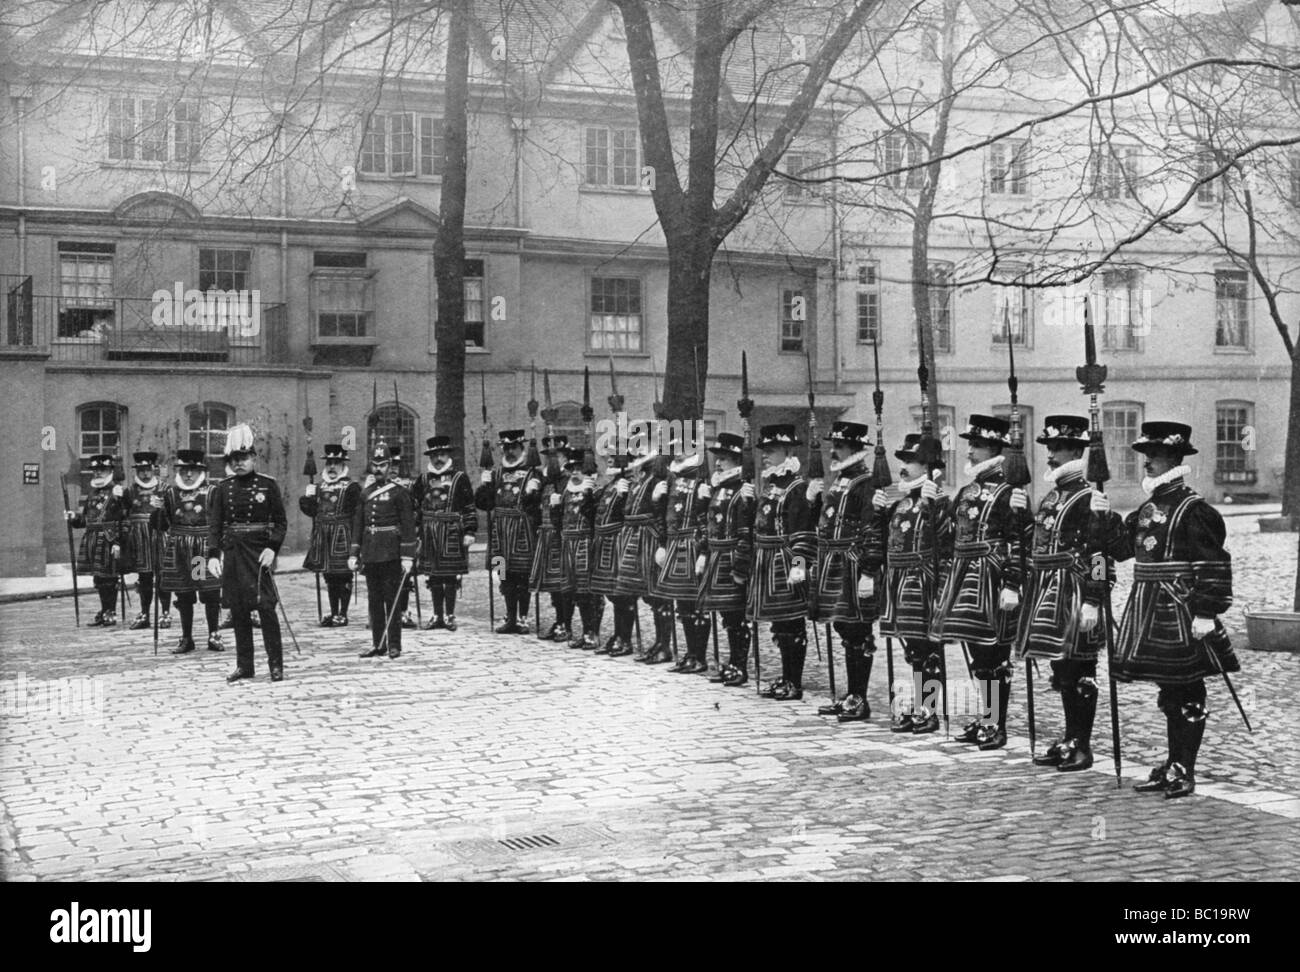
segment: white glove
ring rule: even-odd
[[[486,469],[481,472],[480,479],[481,484],[487,485],[491,483],[493,475],[492,470]]]
[[[207,568],[208,574],[214,578],[220,578],[222,574],[222,561],[218,558],[214,557],[207,560]]]
[[[665,547],[658,547],[654,556],[655,564],[658,566],[662,566],[667,558],[667,553]]]
[[[1018,488],[1014,488],[1010,496],[1009,505],[1012,510],[1023,510],[1028,508],[1028,495],[1025,490]]]
[[[702,576],[705,570],[707,557],[703,554],[701,554],[696,558],[695,567],[695,574]]]
[[[857,589],[859,598],[871,598],[874,594],[874,578],[867,576],[861,576],[858,581],[858,585]]]
[[[666,495],[668,487],[666,480],[660,480],[653,489],[652,495],[652,499],[657,501]]]
[[[586,491],[594,491],[596,484],[594,476],[584,476],[582,483],[582,488]]]
[[[151,496],[149,502],[151,507],[155,509],[162,509],[164,505],[163,499],[161,495],[156,493]]]
[[[935,500],[940,496],[938,484],[930,479],[926,479],[923,483],[920,489],[921,497],[926,500]]]
[[[65,510],[65,520],[71,521],[75,519],[77,515],[76,511]]]
[[[350,572],[355,572],[358,568],[358,558],[354,556],[347,559],[347,566]]]
[[[464,534],[462,540],[463,545],[468,548],[476,542],[476,536],[471,534]]]
[[[550,506],[559,506],[562,502],[562,496],[557,493],[553,493],[550,498]]]
[[[404,573],[411,571],[414,567],[414,557],[400,557],[400,563]]]
[[[1092,512],[1101,513],[1108,513],[1111,509],[1111,503],[1109,498],[1106,494],[1094,491],[1090,500],[1090,508]]]
[[[317,489],[316,485],[313,483],[308,483],[305,488],[305,496],[312,497],[316,495]]]
[[[264,548],[259,557],[259,564],[264,567],[269,569],[273,566],[276,554],[270,547]]]
[[[530,478],[525,488],[525,493],[532,493],[538,491],[541,485],[541,481],[535,478]]]
[[[806,497],[809,502],[813,501],[823,492],[824,486],[824,482],[822,478],[814,478],[809,481],[806,491]]]
[[[755,496],[754,484],[747,482],[742,484],[739,490],[740,496],[746,499],[753,499]]]
[[[112,488],[112,495],[118,498],[122,497],[124,494],[123,486],[119,485],[114,485]]]
[[[1212,633],[1215,629],[1215,620],[1211,618],[1198,617],[1193,618],[1191,628],[1193,637],[1199,639],[1203,638]]]
[[[120,558],[121,554],[121,548],[120,544],[113,543],[111,547],[110,551],[112,558]]]
[[[1001,592],[999,605],[1001,610],[1011,610],[1019,606],[1020,600],[1019,593],[1012,589],[1008,588],[1003,588]]]
[[[1091,631],[1096,625],[1099,619],[1099,612],[1097,606],[1085,603],[1082,606],[1079,625],[1079,630],[1085,633]]]
[[[705,483],[701,483],[698,490],[699,496],[704,499],[709,499],[712,495],[712,488],[707,482]]]
[[[876,489],[872,498],[872,504],[875,509],[883,509],[889,505],[889,498],[887,493],[882,489]]]
[[[629,491],[630,487],[628,480],[624,479],[620,479],[615,482],[614,487],[615,493],[619,495],[624,495]]]
[[[806,573],[803,567],[799,566],[793,566],[789,573],[789,585],[793,586],[804,582],[806,578]]]

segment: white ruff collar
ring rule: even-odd
[[[798,457],[792,455],[780,464],[776,466],[761,470],[761,474],[763,478],[769,478],[773,476],[778,476],[788,473],[799,473],[801,466]]]
[[[830,464],[832,472],[837,473],[858,463],[865,461],[871,450],[864,449],[842,461],[832,459]]]
[[[711,477],[711,486],[715,488],[731,479],[739,477],[742,472],[742,468],[738,466],[728,469],[714,471]]]
[[[90,481],[93,488],[103,488],[109,485],[112,481],[112,472],[107,472],[103,476],[94,478]]]
[[[339,473],[332,476],[327,470],[321,473],[323,483],[330,484],[347,478],[349,474],[349,467],[345,464]]]
[[[202,488],[206,478],[206,472],[200,472],[196,482],[193,486],[186,486],[182,483],[180,474],[178,471],[174,477],[175,486],[179,489],[185,492],[192,492]]]
[[[702,455],[698,452],[684,456],[679,459],[672,461],[669,468],[672,473],[676,474],[700,464],[702,460]]]
[[[646,455],[631,460],[628,465],[629,470],[640,470],[648,463],[657,457],[657,454],[652,452]]]
[[[565,488],[565,492],[570,493],[579,493],[591,490],[594,486],[592,479],[584,476],[579,482],[575,483],[570,479],[567,483]]]
[[[1076,476],[1082,477],[1086,463],[1084,457],[1076,460],[1071,460],[1054,469],[1049,467],[1043,475],[1043,480],[1049,484],[1054,484],[1061,480],[1067,480]]]
[[[1001,465],[1005,460],[1005,456],[999,455],[974,465],[967,464],[964,471],[966,476],[976,478],[985,472]]]
[[[429,459],[426,464],[427,471],[434,475],[441,475],[452,468],[453,462],[451,459],[446,460],[444,464],[440,467],[436,467],[433,461]]]
[[[516,460],[513,462],[507,462],[503,455],[501,463],[501,467],[504,469],[516,469],[524,463],[526,456],[522,455]]]
[[[160,481],[156,478],[148,482],[142,482],[138,476],[133,477],[134,484],[142,489],[157,489],[160,485]]]
[[[899,489],[905,493],[909,493],[919,488],[927,481],[928,477],[923,474],[914,480],[909,481],[904,479],[900,479],[899,484]]]
[[[1144,477],[1142,483],[1142,490],[1149,496],[1159,487],[1183,478],[1191,473],[1190,466],[1181,465],[1171,469],[1156,477]]]

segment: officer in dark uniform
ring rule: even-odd
[[[116,625],[115,601],[119,575],[118,564],[121,554],[122,487],[113,483],[113,457],[105,453],[89,457],[88,466],[92,477],[80,511],[65,510],[65,517],[75,528],[84,528],[77,557],[77,572],[91,575],[102,607],[88,626],[94,627],[111,627]]]
[[[1135,558],[1134,577],[1116,641],[1116,679],[1155,682],[1159,689],[1157,705],[1166,718],[1168,757],[1136,790],[1163,793],[1166,798],[1181,798],[1194,792],[1196,761],[1208,717],[1205,677],[1241,669],[1219,616],[1229,609],[1233,599],[1231,557],[1224,547],[1226,532],[1222,516],[1184,481],[1190,470],[1181,460],[1198,452],[1190,443],[1191,427],[1178,422],[1145,422],[1132,448],[1145,455],[1143,489],[1149,498],[1116,529],[1109,550],[1120,560]],[[1094,491],[1090,506],[1099,513],[1109,513],[1109,498]]]
[[[865,424],[837,420],[826,438],[833,450],[831,486],[825,489],[819,479],[809,484],[808,494],[810,502],[820,493],[820,509],[817,521],[817,556],[810,597],[811,612],[817,622],[832,622],[843,646],[848,692],[844,698],[819,709],[819,715],[836,715],[841,722],[866,720],[870,715],[867,692],[876,647],[871,628],[878,616],[876,582],[881,560],[875,513],[871,503],[873,488],[869,430]]]
[[[280,625],[275,610],[278,601],[272,575],[276,555],[287,534],[287,519],[278,484],[273,478],[256,472],[253,433],[245,423],[228,431],[225,452],[232,474],[209,491],[208,570],[222,581],[222,605],[231,609],[237,654],[237,667],[227,678],[228,683],[254,677],[252,610],[257,609],[272,682],[284,679]]]
[[[1106,632],[1099,622],[1102,599],[1109,596],[1105,582],[1094,577],[1089,555],[1093,539],[1092,491],[1086,482],[1084,452],[1089,442],[1089,418],[1080,416],[1048,415],[1043,434],[1035,440],[1048,448],[1048,468],[1044,477],[1049,489],[1036,511],[1016,640],[1016,657],[1050,659],[1053,674],[1050,687],[1060,693],[1065,725],[1060,738],[1032,760],[1035,764],[1069,772],[1086,770],[1094,763],[1090,746],[1097,705],[1096,659],[1106,642]],[[1023,489],[1014,489],[1010,501],[1013,510],[1027,510],[1028,496]],[[1105,576],[1113,578],[1114,569],[1108,569]]]
[[[699,606],[702,611],[719,612],[728,642],[728,659],[717,673],[709,676],[709,681],[735,687],[746,685],[750,633],[745,614],[747,587],[752,557],[752,525],[754,517],[753,487],[744,480],[742,465],[744,437],[740,434],[720,432],[708,449],[713,458],[714,470],[709,480],[711,492],[706,519],[707,527],[700,541],[695,567],[699,582]]]
[[[135,471],[133,484],[125,487],[122,502],[124,516],[123,557],[119,566],[122,574],[136,572],[140,611],[130,626],[130,630],[141,630],[151,627],[150,614],[156,576],[155,564],[157,533],[151,525],[155,507],[151,500],[164,489],[158,477],[158,455],[155,451],[133,453]],[[161,591],[159,628],[171,628],[170,614],[171,594],[167,591]]]
[[[182,630],[181,638],[171,654],[184,654],[194,651],[196,647],[192,636],[195,602],[203,601],[208,631],[207,648],[211,651],[223,651],[224,647],[219,630],[221,590],[221,580],[208,572],[205,553],[209,530],[210,507],[204,451],[184,449],[177,452],[174,484],[153,495],[154,519],[153,528],[162,534],[162,561],[157,567],[161,591],[174,595]]]
[[[940,729],[938,703],[945,669],[942,660],[943,645],[930,637],[937,597],[951,564],[953,527],[951,503],[919,459],[920,433],[909,433],[895,457],[903,462],[899,478],[900,499],[894,502],[882,488],[875,491],[872,502],[881,520],[880,535],[885,565],[884,606],[880,621],[881,636],[902,639],[905,659],[913,673],[912,703],[901,703],[902,693],[895,694],[897,711],[890,728],[893,733],[930,734]],[[940,458],[935,469],[945,466]]]
[[[620,596],[634,599],[641,598],[651,607],[656,635],[653,642],[633,659],[638,662],[656,664],[672,661],[672,603],[656,595],[653,586],[656,570],[654,559],[664,537],[667,488],[666,477],[660,469],[660,458],[655,449],[646,443],[629,464],[632,477],[620,481],[614,488],[627,490],[622,527],[618,539],[618,563],[616,587]],[[630,645],[609,653],[616,657],[629,652]]]
[[[568,438],[563,435],[544,436],[541,454],[545,462],[539,471],[543,478],[540,505],[540,520],[531,572],[531,587],[549,595],[554,615],[553,624],[541,638],[546,641],[568,642],[574,604],[564,591],[566,584],[560,535],[564,493],[568,481],[562,469],[562,464],[568,453]]]
[[[655,593],[661,599],[676,602],[676,614],[682,625],[686,649],[671,672],[708,675],[707,647],[710,628],[709,613],[698,605],[699,582],[695,569],[700,543],[706,528],[709,502],[712,494],[702,451],[698,449],[685,455],[685,440],[678,438],[668,444],[668,452],[675,456],[669,464],[666,493],[665,530],[664,544],[656,553]]]
[[[985,716],[972,721],[956,739],[989,751],[1006,745],[1005,725],[1010,696],[1010,655],[1018,618],[1020,578],[1020,519],[1010,507],[1011,487],[1002,471],[1004,447],[1010,444],[1010,423],[1004,418],[972,414],[967,431],[959,436],[969,442],[967,474],[974,480],[959,492],[955,512],[954,561],[936,615],[933,637],[935,641],[965,641],[970,647],[974,677],[987,699]]]
[[[426,630],[456,630],[455,608],[461,577],[469,571],[468,549],[476,540],[477,518],[472,487],[467,473],[454,467],[452,442],[449,436],[435,435],[426,440],[427,471],[414,481],[412,493],[420,539],[417,568],[426,575],[434,616],[426,626]]]
[[[793,449],[801,444],[792,424],[762,426],[757,446],[762,452],[762,482],[757,492],[757,509],[753,528],[754,558],[749,588],[748,614],[757,622],[770,620],[772,634],[782,657],[782,676],[762,690],[761,696],[787,702],[802,699],[802,676],[806,654],[807,579],[808,567],[816,557],[816,538],[811,508],[807,495],[808,482],[800,473],[801,465]]]
[[[542,478],[536,469],[528,467],[525,462],[525,434],[523,429],[502,431],[498,434],[503,456],[499,467],[482,472],[480,485],[475,494],[476,507],[492,511],[489,544],[489,564],[500,558],[504,564],[504,576],[500,585],[507,616],[505,622],[496,629],[499,634],[528,634],[529,581],[541,513],[541,496]]]
[[[361,569],[365,573],[369,607],[372,648],[359,656],[365,658],[387,655],[391,658],[401,657],[401,639],[400,596],[404,579],[413,569],[417,542],[413,499],[406,489],[388,480],[392,457],[389,448],[382,440],[372,452],[371,467],[373,482],[363,490],[353,522],[349,570]],[[387,620],[387,643],[384,637]]]
[[[350,479],[348,473],[348,454],[341,444],[326,444],[323,450],[325,468],[320,486],[310,482],[298,503],[302,513],[312,518],[312,529],[308,552],[303,567],[323,574],[328,593],[330,611],[320,622],[321,627],[346,626],[352,591],[353,573],[346,567],[350,548],[352,522],[361,492],[360,484]]]

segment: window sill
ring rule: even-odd
[[[651,190],[640,185],[629,186],[581,184],[578,188],[580,194],[605,195],[643,196],[650,197]]]
[[[491,353],[490,349],[484,347],[467,345],[464,352],[468,355],[487,355]]]
[[[1250,355],[1254,353],[1252,347],[1234,346],[1219,346],[1215,345],[1214,354],[1235,355]]]
[[[617,350],[596,350],[588,349],[584,351],[584,357],[599,359],[605,359],[611,356],[618,358],[641,359],[649,359],[650,355],[649,352],[639,351]]]
[[[310,342],[312,347],[362,347],[367,346],[372,347],[377,346],[379,342],[377,338],[364,336],[352,337],[337,337],[313,335]]]
[[[189,172],[203,174],[209,174],[212,170],[210,164],[200,162],[190,163],[133,160],[101,160],[99,164],[100,168],[112,169],[149,171]]]
[[[356,175],[356,181],[361,182],[383,183],[388,182],[415,182],[439,185],[443,180],[443,175],[392,174],[366,173],[358,171]]]
[[[995,199],[1008,200],[1029,200],[1033,198],[1032,194],[1028,192],[1019,193],[1002,191],[1001,192],[989,189],[987,194]]]

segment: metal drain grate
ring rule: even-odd
[[[497,843],[511,850],[525,850],[559,846],[560,842],[546,833],[498,840]]]

